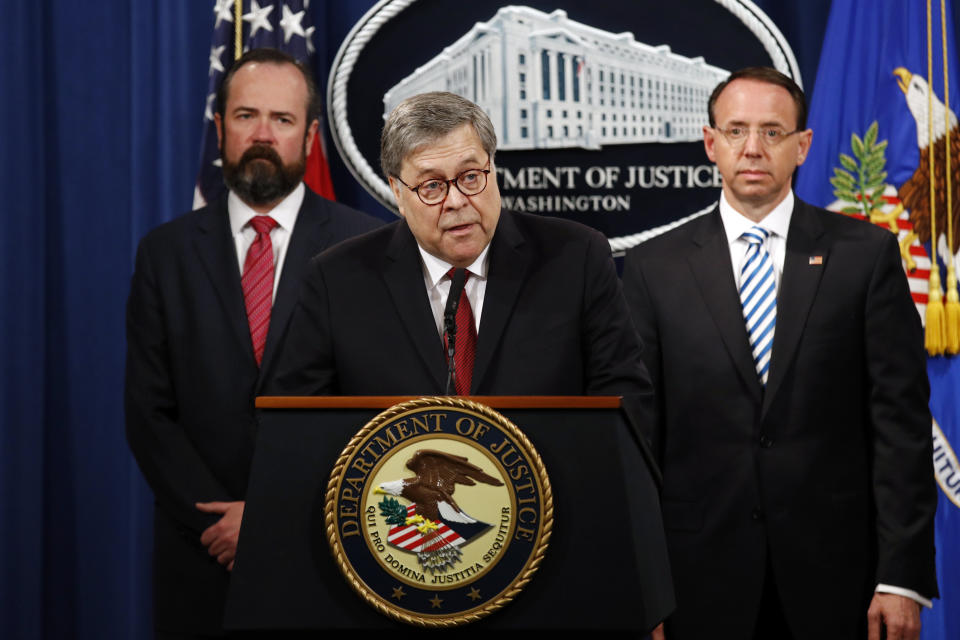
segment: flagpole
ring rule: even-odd
[[[235,60],[240,58],[243,52],[242,39],[242,0],[234,0],[234,13],[235,17],[234,22],[234,58]]]
[[[944,257],[947,266],[946,283],[945,329],[945,352],[953,356],[960,351],[960,294],[958,294],[957,281],[955,270],[952,190],[951,179],[950,110],[949,91],[947,26],[945,0],[940,0],[943,59],[945,122],[945,157],[947,240],[948,256]]]
[[[932,36],[932,23],[931,0],[927,0],[926,5],[927,16],[928,90],[928,157],[930,200],[931,260],[931,268],[928,283],[928,300],[926,309],[925,346],[929,355],[941,355],[944,351],[944,312],[939,267],[937,260],[936,210],[934,176],[934,147],[935,143],[933,129]]]

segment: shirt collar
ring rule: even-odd
[[[269,215],[277,222],[279,227],[291,232],[305,196],[305,185],[301,182],[296,188],[270,211],[265,214],[259,214],[243,201],[231,190],[228,195],[227,205],[232,234],[237,236],[255,215]]]
[[[430,283],[430,287],[436,287],[439,282],[449,271],[452,265],[429,253],[422,248],[418,242],[418,249],[420,253],[425,273]],[[475,277],[486,279],[488,268],[488,254],[490,245],[489,242],[473,263],[466,268]]]
[[[759,224],[755,222],[734,209],[721,190],[719,210],[729,245],[738,240],[742,234],[754,226],[758,225],[778,236],[785,239],[788,231],[794,205],[795,198],[791,190],[784,199],[771,210]]]

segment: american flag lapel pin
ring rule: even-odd
[[[823,255],[815,255],[809,257],[809,265],[823,265]]]

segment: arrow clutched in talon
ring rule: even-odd
[[[423,534],[427,533],[427,532],[436,530],[439,528],[437,524],[430,520],[425,520],[421,525],[417,527],[418,531]]]
[[[910,231],[899,241],[900,253],[908,271],[912,272],[918,267],[910,252],[910,247],[917,238],[916,232]]]
[[[879,209],[874,209],[870,214],[870,221],[875,224],[886,224],[894,234],[899,234],[899,226],[897,221],[904,208],[902,204],[897,204],[895,208],[888,213],[884,213]]]

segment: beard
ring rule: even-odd
[[[292,163],[285,165],[275,149],[265,145],[253,145],[247,149],[236,164],[227,160],[225,147],[221,155],[223,176],[227,187],[238,195],[241,200],[253,206],[264,206],[280,200],[293,191],[302,180],[305,172],[306,160],[305,147],[301,152],[300,158]]]

